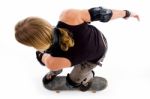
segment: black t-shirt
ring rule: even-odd
[[[101,32],[95,27],[86,22],[78,25],[69,25],[63,22],[59,21],[56,27],[59,28],[63,28],[67,29],[72,33],[75,44],[74,47],[69,48],[69,50],[68,51],[56,50],[56,52],[51,56],[59,57],[63,57],[67,58],[71,61],[72,65],[80,64],[81,63],[85,61],[93,62],[95,63],[102,57],[105,52],[105,46],[101,36]]]

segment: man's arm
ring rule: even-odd
[[[96,21],[107,22],[114,19],[122,18],[127,19],[128,17],[132,17],[137,19],[138,20],[139,20],[139,16],[137,14],[129,12],[130,11],[124,10],[115,10],[107,9],[100,7],[96,7],[94,8],[81,10],[75,9],[70,9],[63,11],[61,15],[60,16],[59,20],[64,22],[70,25],[76,25],[80,24],[84,22],[89,22]]]
[[[63,69],[64,68],[71,67],[71,63],[70,60],[69,60],[66,58],[58,57],[54,57],[49,54],[45,53],[44,54],[42,57],[42,61],[45,65],[46,67],[47,65],[47,68],[53,71],[57,71]]]
[[[135,19],[139,20],[139,16],[137,14],[133,13],[129,12],[131,11],[125,10],[115,10],[107,9],[100,7],[94,7],[96,8],[92,8],[87,10],[82,10],[80,13],[82,17],[83,20],[87,22],[96,21],[107,22],[114,19],[122,18],[126,19],[130,17],[137,18]]]

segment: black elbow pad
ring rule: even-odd
[[[101,7],[94,7],[96,8],[92,8],[88,10],[91,18],[91,21],[96,21],[107,22],[111,19],[112,15],[112,10],[109,9],[105,9]]]

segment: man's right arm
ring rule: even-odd
[[[66,10],[63,12],[62,13],[60,16],[59,20],[66,23],[70,25],[76,25],[80,24],[84,22],[89,22],[96,21],[107,22],[114,19],[122,18],[126,19],[130,17],[137,18],[135,19],[139,20],[139,16],[136,14],[132,13],[127,10],[114,10],[108,9],[101,7],[95,7],[93,8],[81,10],[75,9],[70,9]]]
[[[94,8],[83,10],[81,12],[82,19],[87,22],[97,21],[106,22],[107,22],[114,19],[122,18],[126,19],[130,17],[137,18],[135,19],[139,20],[139,16],[136,14],[132,13],[127,10],[116,10],[106,9],[102,7],[94,7]]]

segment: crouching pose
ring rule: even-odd
[[[135,18],[139,20],[139,16],[127,10],[114,10],[108,9],[101,7],[95,7],[93,8],[81,10],[75,9],[70,9],[66,10],[61,13],[57,24],[55,27],[49,23],[45,20],[37,17],[29,17],[17,23],[15,29],[15,36],[17,41],[23,44],[34,48],[37,50],[36,53],[37,58],[40,63],[48,68],[52,72],[49,72],[44,80],[45,84],[47,80],[53,80],[60,72],[61,74],[62,69],[74,66],[74,68],[70,74],[68,74],[66,78],[68,82],[71,86],[78,87],[82,90],[85,91],[89,89],[91,85],[94,74],[93,67],[94,69],[97,65],[101,65],[101,62],[103,59],[107,50],[107,42],[105,37],[102,32],[92,25],[90,25],[90,22],[97,21],[103,22],[107,22],[111,20],[121,18],[126,19],[130,17],[131,17]]]

